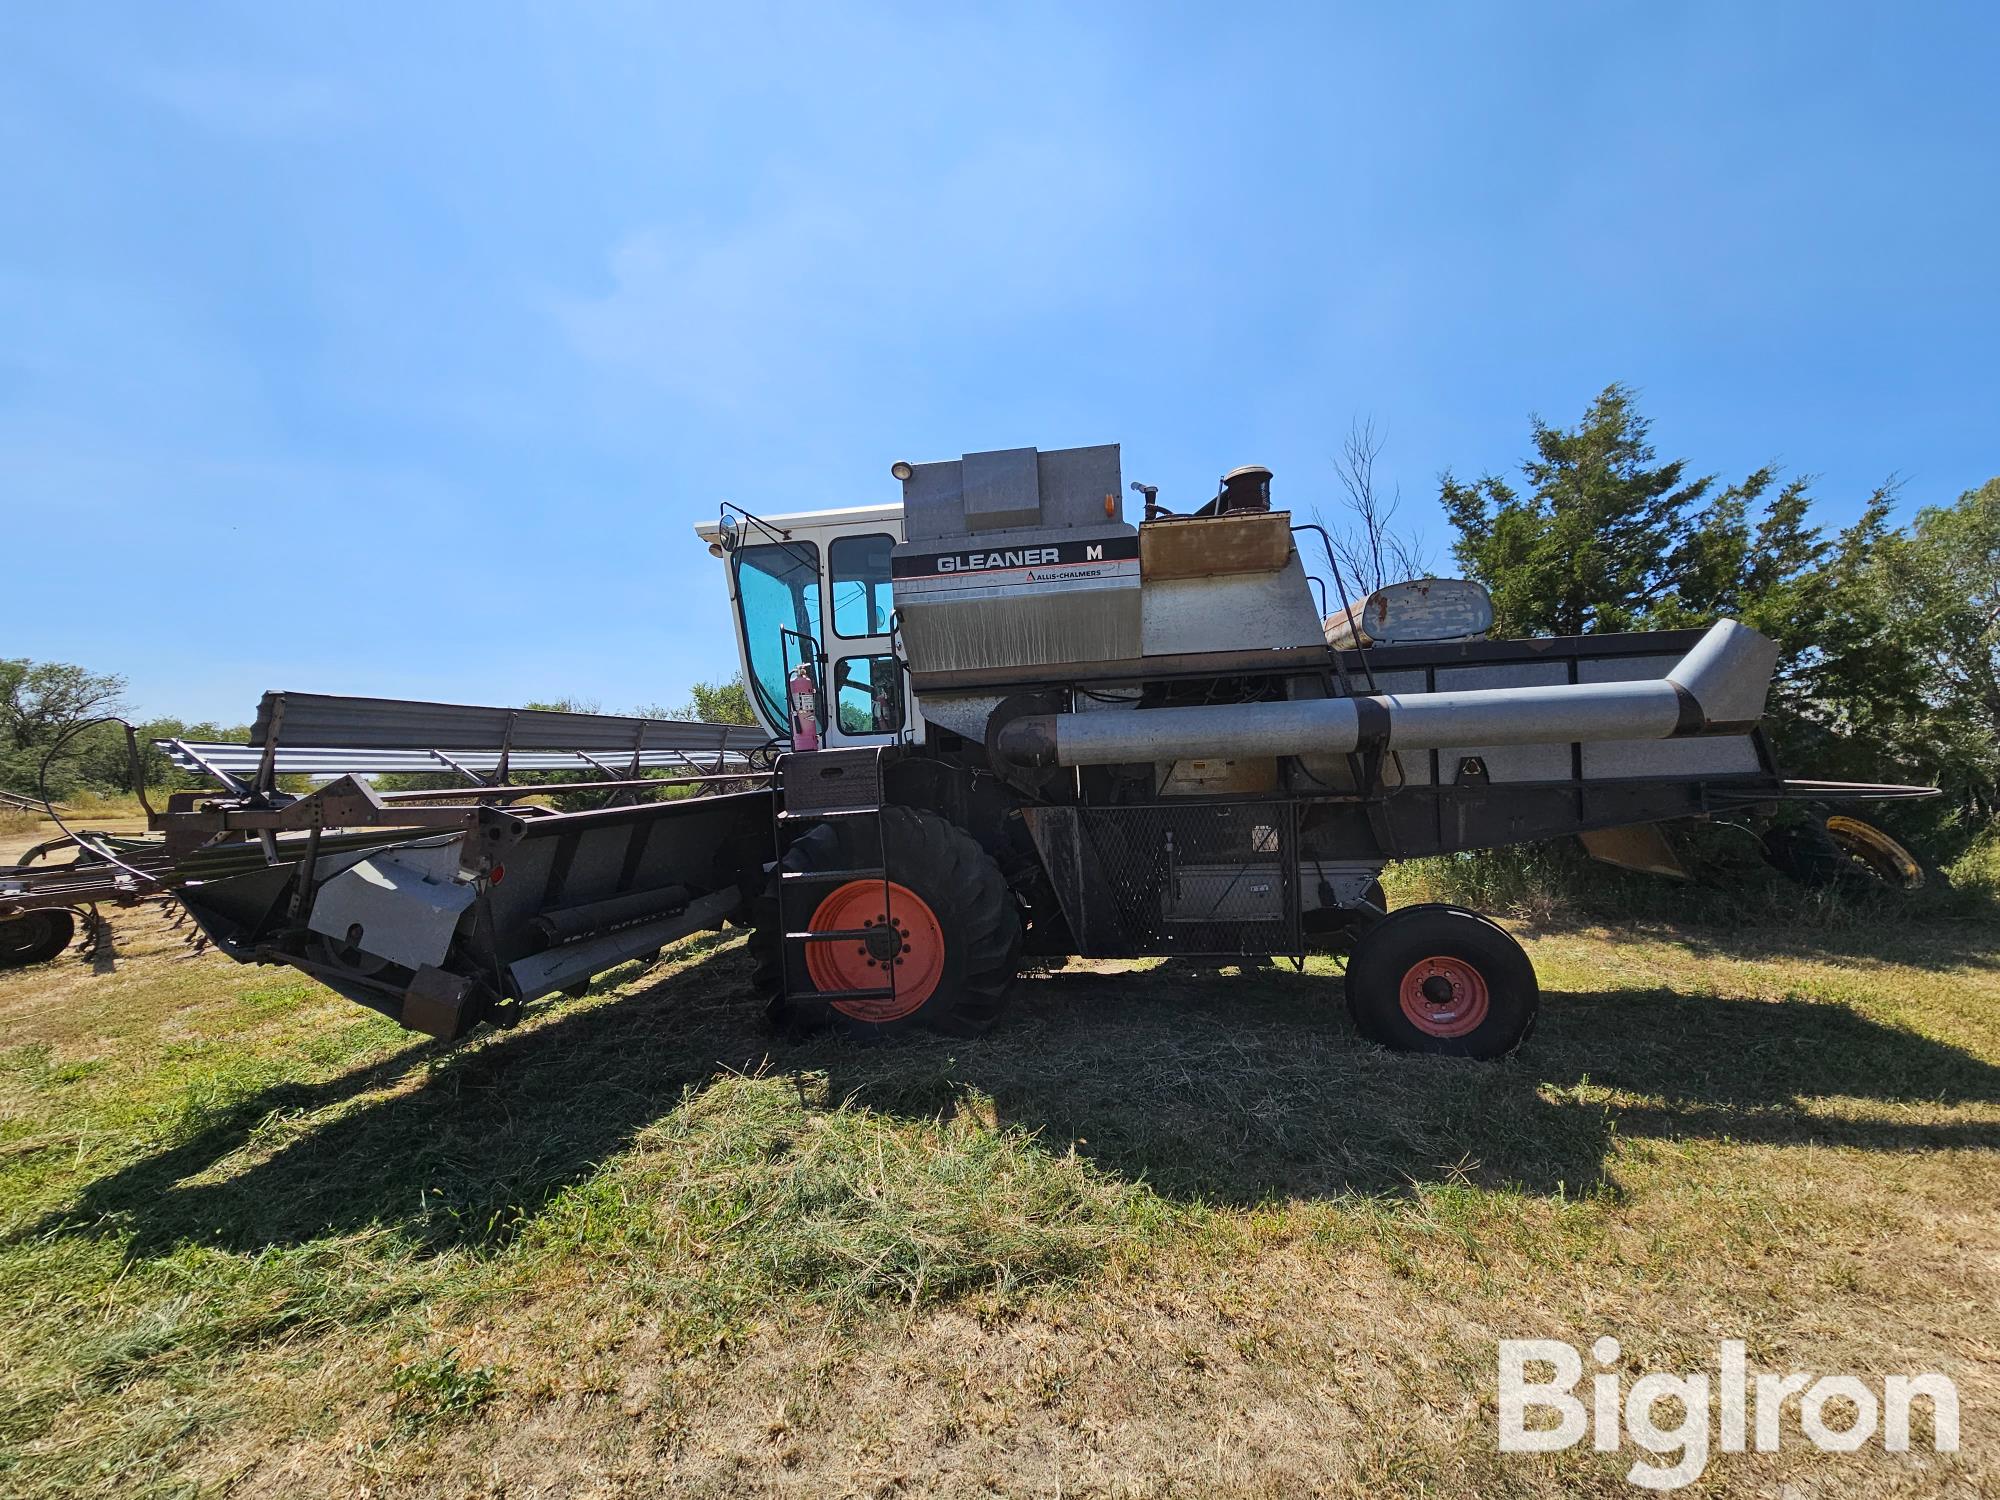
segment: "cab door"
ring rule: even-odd
[[[893,603],[890,555],[899,538],[885,527],[857,527],[824,540],[827,582],[824,691],[825,707],[824,741],[833,746],[889,743],[903,736],[910,726],[908,682],[892,648]]]

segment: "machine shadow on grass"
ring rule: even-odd
[[[944,1064],[928,1074],[892,1052],[852,1052],[832,1065],[832,1093],[882,1110],[942,1116],[969,1090],[989,1095],[1001,1124],[1039,1132],[1050,1150],[1073,1148],[1103,1169],[1173,1196],[1242,1206],[1273,1197],[1407,1192],[1413,1184],[1450,1179],[1569,1196],[1605,1187],[1613,1135],[1839,1145],[1885,1151],[1962,1147],[2000,1149],[2000,1123],[1895,1123],[1815,1115],[1801,1102],[1825,1095],[1879,1103],[2000,1103],[2000,1069],[1964,1051],[1828,1003],[1739,1001],[1662,989],[1545,993],[1539,1027],[1519,1054],[1496,1065],[1396,1055],[1363,1044],[1350,1027],[1338,978],[1270,969],[1195,978],[1062,972],[1025,983],[1009,1033],[974,1044],[925,1044]],[[1604,1103],[1607,1089],[1646,1097],[1645,1106]]]
[[[1817,1096],[1948,1105],[2000,1102],[2000,1069],[1951,1047],[1829,1004],[1734,1001],[1661,990],[1546,994],[1540,1029],[1518,1056],[1495,1065],[1397,1056],[1361,1044],[1347,1022],[1337,977],[1269,969],[1217,976],[1070,971],[1023,979],[1014,1011],[994,1034],[974,1042],[928,1038],[864,1048],[833,1038],[783,1044],[765,1031],[741,945],[722,944],[655,984],[462,1049],[417,1046],[318,1086],[284,1085],[242,1102],[170,1148],[90,1184],[71,1209],[23,1231],[129,1233],[134,1257],[194,1244],[251,1251],[386,1225],[429,1250],[502,1245],[547,1203],[715,1078],[743,1072],[826,1077],[825,1099],[909,1119],[946,1119],[967,1108],[1113,1174],[1180,1200],[1243,1205],[1272,1197],[1409,1192],[1413,1184],[1449,1179],[1568,1195],[1604,1189],[1613,1136],[1716,1137],[1780,1144],[1812,1141],[1888,1152],[1930,1147],[2000,1148],[2000,1124],[1845,1120],[1810,1114],[1799,1101]],[[275,1112],[340,1108],[253,1164],[219,1179],[211,1170],[248,1144]],[[1644,1096],[1644,1106],[1607,1105],[1603,1088]]]

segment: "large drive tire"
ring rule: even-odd
[[[1428,903],[1394,911],[1360,936],[1346,972],[1349,1011],[1362,1036],[1394,1050],[1485,1059],[1502,1057],[1520,1045],[1532,1030],[1539,1008],[1539,990],[1531,962],[1519,944],[1498,925],[1470,910]]]
[[[867,1039],[917,1027],[956,1036],[978,1036],[997,1022],[1020,961],[1023,934],[1018,906],[996,862],[970,837],[938,815],[903,807],[884,807],[879,815],[890,883],[885,906],[883,880],[873,876],[813,887],[812,930],[894,928],[894,939],[806,944],[803,965],[815,989],[828,991],[881,988],[892,968],[898,993],[894,997],[817,1001],[811,993],[782,997],[782,933],[779,921],[779,873],[874,867],[877,858],[874,835],[864,819],[840,819],[815,828],[791,847],[755,907],[756,984],[772,1001],[774,1019],[788,1028],[832,1027]]]
[[[53,960],[66,949],[75,936],[75,917],[65,909],[40,909],[0,921],[0,968],[23,967]]]

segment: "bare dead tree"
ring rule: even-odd
[[[1347,517],[1345,524],[1328,527],[1344,583],[1356,602],[1388,583],[1429,576],[1431,566],[1415,539],[1397,530],[1394,524],[1402,503],[1400,488],[1385,498],[1377,488],[1374,465],[1385,444],[1372,418],[1353,423],[1333,464],[1343,492],[1340,504]]]

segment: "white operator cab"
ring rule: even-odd
[[[802,660],[808,661],[818,690],[821,744],[831,747],[883,744],[920,737],[921,723],[914,710],[907,676],[895,652],[890,550],[903,540],[903,506],[894,503],[810,512],[753,515],[727,505],[719,520],[698,523],[694,530],[725,566],[739,655],[753,710],[765,730],[779,739],[790,739],[787,679]]]

